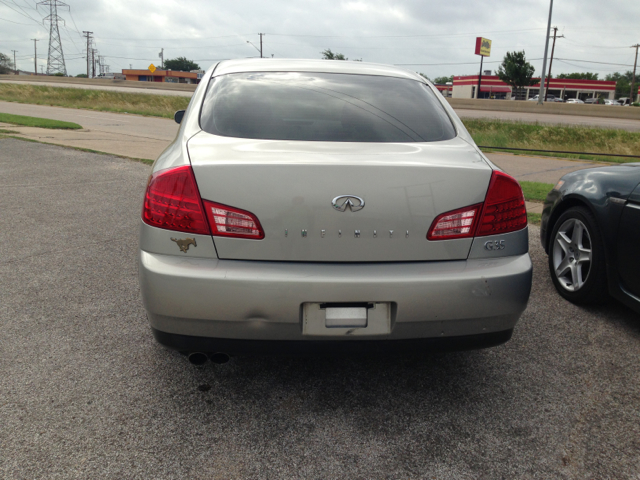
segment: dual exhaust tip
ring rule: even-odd
[[[188,360],[191,364],[199,366],[204,365],[209,360],[216,364],[223,364],[228,362],[230,358],[228,354],[220,352],[209,354],[201,352],[192,352],[187,355]]]

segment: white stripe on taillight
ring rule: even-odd
[[[476,221],[483,204],[478,204],[442,214],[435,219],[427,235],[427,240],[441,240],[448,239],[472,237],[474,233]]]
[[[259,221],[256,216],[249,212],[232,207],[204,200],[204,204],[206,214],[208,218],[213,236],[225,236],[238,238],[257,239],[263,239],[265,235]]]

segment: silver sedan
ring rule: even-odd
[[[176,139],[155,162],[145,195],[140,228],[139,274],[142,297],[154,335],[161,344],[188,354],[192,363],[227,360],[229,354],[346,352],[489,347],[508,341],[529,298],[532,276],[524,199],[519,183],[492,164],[480,151],[455,113],[431,83],[414,73],[390,66],[342,61],[252,59],[220,62],[206,72],[186,111],[175,114],[180,126]]]

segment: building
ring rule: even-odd
[[[434,84],[434,85],[441,94],[445,97],[451,97],[452,95],[452,91],[453,85],[452,83],[449,83],[445,84]]]
[[[563,99],[578,98],[582,100],[594,97],[601,97],[605,99],[614,99],[616,86],[616,81],[559,79],[551,79],[548,85],[548,94]],[[492,75],[482,75],[479,96],[477,95],[478,75],[471,76],[454,76],[452,94],[453,98],[474,98],[509,99],[517,94],[510,86],[500,80],[498,76]],[[537,78],[537,83],[531,86],[521,88],[518,99],[530,99],[540,92],[540,80]]]
[[[202,76],[199,72],[187,72],[156,69],[153,73],[147,69],[123,69],[122,73],[128,81],[164,82],[169,83],[177,83],[198,84]]]

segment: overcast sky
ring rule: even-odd
[[[265,56],[284,58],[321,58],[321,51],[328,48],[349,58],[378,63],[397,64],[429,76],[478,74],[480,58],[474,55],[475,36],[483,36],[493,41],[491,57],[485,59],[485,69],[496,70],[506,51],[523,50],[540,75],[549,2],[533,0],[454,1],[396,0],[341,1],[323,0],[216,1],[194,0],[67,0],[70,10],[60,7],[59,14],[67,23],[60,29],[68,74],[86,73],[84,30],[93,31],[96,47],[114,72],[126,68],[146,68],[150,63],[161,64],[157,54],[164,48],[165,59],[186,56],[205,68],[220,59],[253,57],[260,54],[248,41],[259,47],[259,32],[264,32],[263,49]],[[640,42],[640,0],[555,0],[552,24],[566,37],[557,40],[552,73],[597,72],[602,78],[609,72],[632,70],[635,51],[630,46]],[[0,0],[0,52],[12,56],[11,50],[17,50],[17,62],[20,69],[33,71],[34,64],[34,38],[38,38],[38,64],[46,67],[49,32],[48,25],[42,25],[42,18],[48,14],[48,7],[36,6],[36,0]]]

